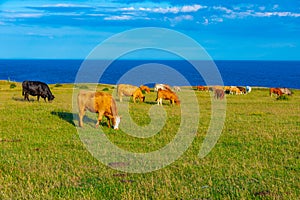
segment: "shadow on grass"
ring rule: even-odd
[[[74,123],[74,119],[76,121],[79,121],[78,115],[77,113],[75,114],[69,112],[59,111],[52,111],[51,114],[59,117],[59,118],[64,120],[69,123],[73,125],[73,126],[78,126],[78,123],[77,125]],[[86,125],[90,125],[94,128],[97,121],[97,120],[92,119],[87,116],[84,116],[83,122],[86,127]],[[102,118],[104,119],[100,122],[100,126],[106,126],[107,128],[107,121],[105,117]]]
[[[27,102],[31,102],[36,101],[34,99],[30,98],[29,97],[29,101],[24,99],[24,97],[13,97],[11,98],[15,101]]]
[[[71,124],[75,126],[75,124],[73,120],[74,119],[73,117],[73,113],[60,111],[52,111],[51,114],[57,116],[61,119],[62,119]],[[77,119],[75,120],[78,120],[78,118],[76,117]]]

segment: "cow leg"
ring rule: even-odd
[[[119,98],[119,101],[122,102],[122,94],[120,93],[118,94]]]
[[[97,127],[95,128],[98,128],[101,121],[102,121],[102,116],[103,118],[104,110],[103,112],[99,112],[98,115],[98,120],[95,126]]]
[[[106,115],[108,128],[111,128],[111,119],[108,115],[107,117]]]
[[[84,109],[80,109],[79,112],[79,127],[83,127],[83,119],[85,112],[85,110]]]
[[[158,101],[158,105],[161,105],[162,107],[162,98],[159,98]]]
[[[37,95],[37,101],[39,101],[40,97],[40,95]]]
[[[136,103],[136,98],[138,97],[134,96],[133,97],[133,102]]]
[[[28,100],[29,102],[29,97],[28,93],[25,93],[24,96],[24,100]]]
[[[171,101],[171,105],[173,106],[175,102],[173,98]]]

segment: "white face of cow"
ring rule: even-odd
[[[121,119],[121,117],[120,116],[116,116],[115,122],[114,129],[118,129]]]

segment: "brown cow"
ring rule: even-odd
[[[147,92],[145,93],[150,93],[150,88],[147,86],[141,85],[140,88],[141,90]]]
[[[283,93],[279,88],[270,88],[270,96],[272,97],[273,94],[276,94],[278,97],[284,94]]]
[[[111,125],[111,121],[114,128],[114,129],[118,129],[118,128],[120,121],[120,116],[118,116],[116,104],[111,94],[106,93],[102,92],[84,91],[80,91],[78,95],[79,120],[79,126],[83,128],[83,118],[86,110],[90,110],[89,111],[94,113],[98,113],[98,119],[96,125],[96,127],[98,127],[100,122],[101,122],[103,115],[107,118],[108,122],[107,124],[110,129]]]
[[[162,105],[162,101],[163,99],[166,100],[170,100],[171,105],[174,105],[175,102],[177,105],[180,105],[180,102],[177,96],[173,91],[169,90],[164,90],[160,88],[159,87],[157,94],[157,98],[156,100],[158,105]]]
[[[241,94],[246,94],[246,88],[241,86],[237,86],[238,89],[240,90]]]
[[[134,104],[136,100],[138,97],[140,100],[140,102],[144,102],[145,98],[145,97],[142,92],[142,91],[139,87],[127,84],[119,84],[117,87],[117,91],[120,102],[122,102],[122,96],[133,96],[133,100]]]
[[[200,91],[208,91],[208,87],[206,86],[197,86],[197,90]]]

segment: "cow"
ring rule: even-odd
[[[210,89],[206,86],[197,86],[197,90],[200,91],[208,91]]]
[[[179,86],[175,86],[173,87],[174,91],[178,92],[182,90],[181,89]]]
[[[107,124],[110,129],[111,125],[111,121],[114,129],[118,129],[121,118],[118,114],[117,109],[117,107],[114,99],[111,94],[105,93],[106,92],[101,92],[85,91],[83,90],[78,93],[77,100],[79,112],[79,127],[83,127],[83,119],[86,110],[90,110],[89,111],[94,113],[98,113],[98,119],[96,124],[96,128],[98,127],[101,121],[103,116],[105,116],[108,120]]]
[[[224,86],[224,90],[225,94],[231,94],[231,86]]]
[[[272,97],[273,94],[276,94],[278,97],[283,95],[283,92],[278,88],[270,88],[270,96]]]
[[[236,87],[240,90],[241,94],[246,94],[246,88],[244,87],[238,86]]]
[[[230,94],[234,94],[239,95],[237,94],[242,94],[241,90],[237,87],[235,86],[231,86],[230,89]]]
[[[166,90],[170,90],[171,92],[171,87],[169,85],[165,84],[155,84],[154,89],[154,91],[158,91],[159,89]]]
[[[279,88],[283,94],[292,95],[292,92],[287,88]]]
[[[127,84],[121,84],[117,85],[117,92],[120,102],[122,102],[122,97],[125,96],[132,96],[133,98],[133,102],[135,103],[137,98],[139,98],[140,102],[144,102],[145,101],[145,97],[142,92],[141,88],[139,88],[139,87]],[[150,93],[150,88],[149,91]]]
[[[24,96],[24,100],[28,100],[29,102],[29,95],[36,96],[37,96],[37,101],[39,101],[40,97],[42,97],[46,103],[46,97],[50,103],[55,97],[51,92],[49,86],[45,83],[38,81],[23,81],[22,84],[22,95]]]
[[[157,99],[156,97],[157,105],[162,105],[162,101],[163,99],[166,100],[170,100],[171,105],[174,105],[175,102],[177,105],[180,105],[180,102],[175,92],[174,92],[170,90],[164,90],[160,88],[159,87],[157,94]]]
[[[141,85],[140,88],[141,90],[147,92],[145,93],[150,93],[150,88],[147,86]]]
[[[218,88],[214,90],[214,97],[215,99],[219,99],[222,100],[223,99],[225,94],[223,89],[220,89]]]

